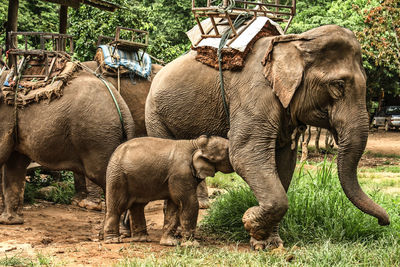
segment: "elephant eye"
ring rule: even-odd
[[[338,79],[340,80],[334,80],[329,83],[329,90],[330,94],[334,99],[338,99],[342,97],[343,97],[345,88],[345,82],[346,81]]]

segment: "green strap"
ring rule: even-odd
[[[221,94],[224,108],[227,119],[229,124],[230,120],[229,109],[226,99],[226,96],[224,86],[224,82],[222,68],[222,50],[226,44],[232,31],[233,30],[229,28],[228,30],[224,32],[221,38],[218,50],[217,51],[219,67],[219,72],[220,82]],[[237,28],[244,24],[244,22],[253,16],[247,13],[241,13],[235,20],[233,24],[234,28]]]
[[[116,107],[117,111],[119,115],[120,122],[122,126],[123,136],[124,140],[128,139],[127,138],[127,134],[125,130],[124,123],[121,111],[118,103],[109,85],[108,81],[105,80],[102,76],[98,75],[96,75],[106,86],[113,100]]]
[[[124,139],[127,140],[127,134],[125,128],[123,119],[121,111],[118,103],[109,85],[109,83],[102,75],[97,73],[81,63],[80,61],[76,61],[72,59],[68,59],[70,60],[78,65],[82,68],[91,73],[101,80],[104,83],[108,90],[113,100],[117,110],[122,128],[123,136]]]

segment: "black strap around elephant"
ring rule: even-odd
[[[232,32],[232,28],[230,28],[226,31],[225,31],[221,37],[219,47],[217,51],[219,67],[220,85],[223,104],[226,116],[229,124],[230,120],[229,109],[226,99],[226,96],[224,87],[224,83],[222,67],[222,50],[226,44]],[[235,20],[233,24],[234,28],[237,28],[244,24],[245,20],[246,21],[253,16],[252,15],[247,13],[241,13]]]

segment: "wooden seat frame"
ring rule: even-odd
[[[14,59],[11,61],[14,62],[14,74],[19,75],[22,70],[27,58],[44,58],[44,75],[21,75],[20,78],[32,78],[43,79],[47,82],[57,58],[60,54],[64,55],[73,54],[73,50],[74,48],[72,35],[41,32],[9,32],[9,39],[10,49],[7,54]],[[38,49],[28,49],[28,37],[33,37],[38,36],[40,40],[40,44]],[[24,49],[19,49],[17,43],[12,42],[12,40],[17,40],[18,36],[24,36]],[[52,50],[46,50],[46,44],[51,41]],[[69,53],[66,53],[66,48],[69,41]],[[17,67],[18,57],[22,57],[19,63]]]
[[[292,5],[281,5],[279,0],[275,0],[275,3],[264,3],[264,1],[252,1],[234,0],[234,7],[228,8],[229,0],[224,0],[220,1],[216,0],[207,0],[207,7],[196,7],[196,0],[192,0],[192,11],[201,33],[202,38],[196,45],[204,38],[221,38],[221,34],[219,31],[217,26],[221,25],[224,23],[229,26],[232,31],[231,39],[227,44],[228,47],[245,29],[247,29],[256,18],[261,16],[270,18],[276,22],[287,22],[284,32],[285,34],[296,12],[296,0],[292,0]],[[233,22],[241,13],[247,13],[253,15],[253,18],[239,31],[234,27]],[[212,28],[208,30],[204,29],[201,23],[200,17],[210,18],[212,24]],[[216,2],[222,2],[219,6],[215,5]]]

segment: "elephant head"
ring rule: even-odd
[[[372,201],[362,190],[357,179],[357,166],[367,143],[369,125],[368,114],[366,108],[366,75],[362,65],[361,51],[359,43],[351,31],[334,25],[329,25],[314,29],[298,35],[289,35],[276,37],[270,42],[262,62],[264,66],[264,75],[284,108],[287,109],[294,124],[306,124],[329,129],[333,134],[338,145],[339,149],[337,161],[339,178],[343,189],[349,200],[362,211],[376,217],[380,225],[386,225],[390,224],[388,215],[384,209]]]
[[[209,137],[202,135],[194,141],[197,148],[194,152],[192,158],[192,162],[194,171],[196,177],[203,179],[210,176],[214,176],[217,171],[220,171],[225,173],[229,173],[234,171],[229,161],[229,154],[228,150],[229,144],[228,140],[224,138],[215,136]]]

